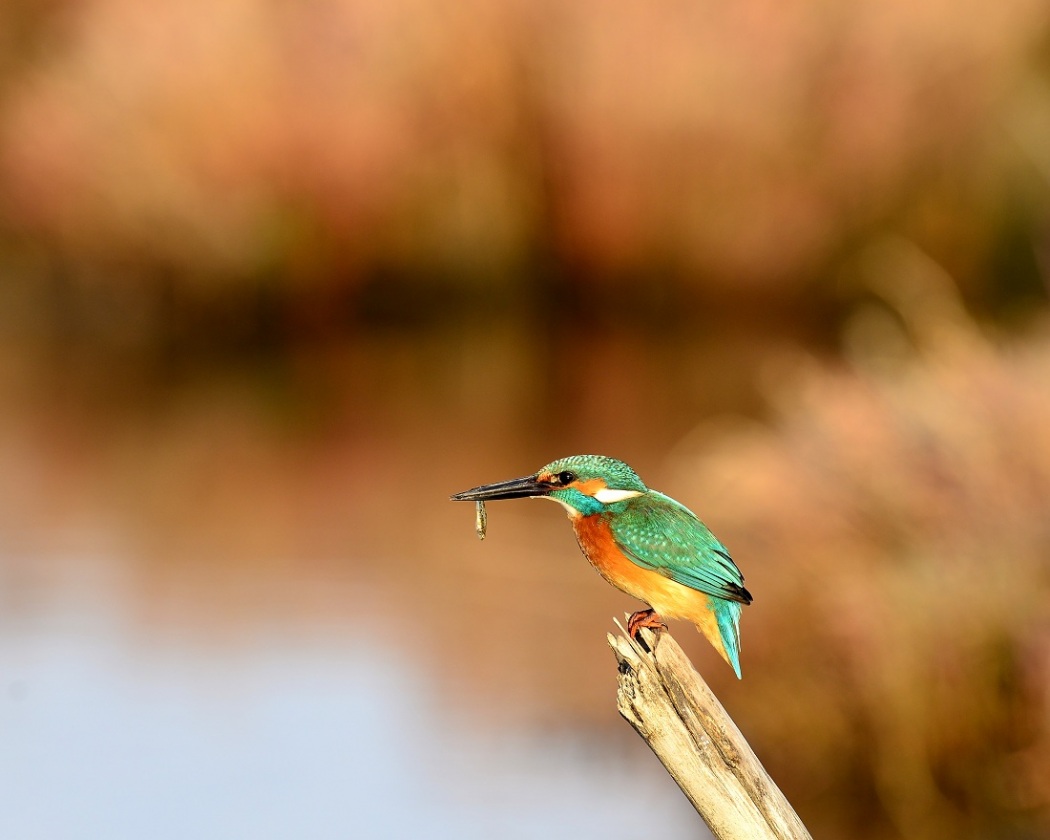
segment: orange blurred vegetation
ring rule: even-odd
[[[174,0],[14,3],[0,11],[3,78],[0,118],[0,257],[9,276],[55,269],[86,285],[154,282],[150,272],[168,270],[188,292],[214,296],[218,281],[275,284],[306,296],[320,288],[352,288],[379,271],[463,285],[515,286],[535,271],[568,270],[577,280],[660,274],[727,294],[782,295],[805,289],[835,266],[845,245],[889,223],[935,255],[965,285],[984,282],[980,269],[1010,225],[1031,220],[1027,182],[1047,172],[1048,100],[1039,60],[1045,44],[1047,8],[1036,0],[990,3],[821,2],[697,4],[471,2],[448,7],[410,0],[388,3],[354,0],[178,2]]]

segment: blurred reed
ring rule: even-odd
[[[405,280],[397,307],[407,307],[429,285],[469,295],[510,294],[541,280],[617,290],[654,278],[739,302],[789,300],[833,275],[844,247],[888,226],[898,229],[942,262],[966,289],[990,294],[1002,281],[982,269],[1002,257],[1021,284],[1032,282],[1033,268],[1018,261],[1018,235],[1046,239],[1032,224],[1045,217],[1046,77],[1041,59],[1048,21],[1037,0],[974,5],[963,15],[953,6],[868,1],[842,8],[799,0],[650,8],[628,3],[470,3],[439,11],[420,1],[318,0],[290,5],[246,0],[9,3],[0,15],[0,267],[10,279],[37,272],[78,287],[114,286],[132,301],[174,294],[221,307],[233,294],[242,305],[270,295],[300,301],[299,318],[322,319],[357,289],[393,276]]]
[[[776,744],[780,760],[767,762],[774,776],[785,773],[785,790],[806,820],[809,808],[821,813],[815,834],[919,838],[1041,836],[1050,829],[1050,590],[1047,560],[1050,555],[1050,337],[1044,324],[1023,340],[988,337],[965,313],[941,269],[909,243],[893,240],[871,249],[862,261],[883,302],[855,316],[843,363],[778,363],[768,388],[777,413],[771,429],[743,423],[727,429],[702,428],[684,441],[671,462],[681,495],[704,498],[703,509],[745,564],[749,586],[761,594],[748,616],[744,667],[750,684],[734,701],[736,719],[747,721],[754,740]]]

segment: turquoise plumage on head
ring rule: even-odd
[[[452,496],[452,500],[483,501],[528,497],[550,498],[566,508],[582,552],[604,578],[618,588],[650,605],[650,609],[633,613],[627,625],[632,638],[641,627],[662,627],[661,617],[691,620],[740,677],[740,644],[739,621],[742,608],[753,601],[741,573],[726,548],[690,510],[668,496],[647,488],[632,468],[622,461],[603,456],[576,455],[554,461],[527,477],[474,488]]]

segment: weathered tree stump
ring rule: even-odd
[[[764,769],[740,731],[669,632],[663,629],[658,633],[642,629],[636,642],[625,634],[607,637],[619,664],[618,708],[621,714],[645,740],[719,840],[811,840],[811,836],[781,792]]]

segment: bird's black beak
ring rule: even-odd
[[[536,475],[525,477],[487,485],[480,486],[455,494],[450,497],[452,501],[488,501],[543,496],[548,495],[554,488],[549,484],[538,480]]]

